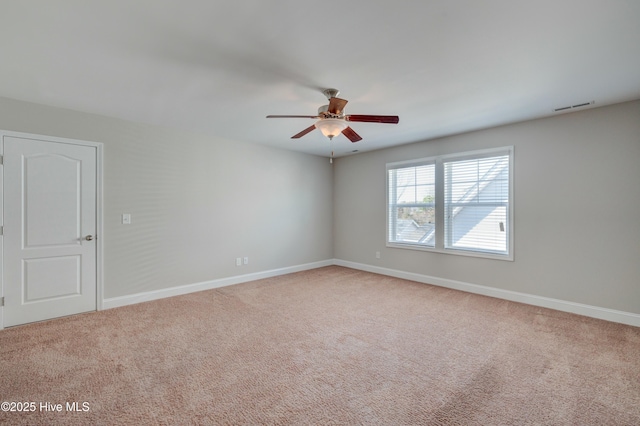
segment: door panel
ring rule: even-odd
[[[4,233],[3,282],[5,299],[4,326],[16,325],[89,311],[96,310],[96,239],[86,240],[85,235],[96,236],[97,151],[96,147],[24,138],[5,136],[3,140],[4,157]]]
[[[46,155],[23,155],[22,174],[21,178],[24,194],[23,219],[25,248],[33,248],[39,246],[64,245],[78,245],[80,240],[81,222],[81,198],[80,189],[82,164],[79,160],[58,155],[44,154]]]
[[[40,302],[49,299],[65,297],[73,297],[81,294],[81,279],[80,268],[81,256],[60,256],[51,258],[27,259],[22,260],[24,265],[22,286],[24,290],[23,299],[25,303]]]

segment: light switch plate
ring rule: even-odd
[[[131,214],[125,213],[126,214],[122,214],[122,224],[131,224]]]

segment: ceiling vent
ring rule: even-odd
[[[556,108],[555,107],[554,112],[557,112],[569,110],[583,107],[595,104],[595,101],[589,101],[591,102],[582,103]]]

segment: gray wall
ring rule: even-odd
[[[332,166],[323,158],[175,131],[93,115],[0,98],[0,129],[103,142],[105,149],[105,298],[114,297],[314,262],[333,258],[640,314],[640,101],[604,107],[337,159]],[[385,248],[385,162],[507,145],[515,145],[515,262]],[[133,225],[120,225],[120,213],[132,213]],[[249,255],[250,265],[236,268],[234,258]],[[381,251],[381,259],[375,259],[375,251]]]
[[[408,145],[338,159],[334,164],[334,258],[342,260],[420,274],[640,314],[640,101],[635,101]],[[508,145],[514,145],[515,199],[515,260],[511,262],[385,247],[385,164],[389,162]],[[381,251],[381,259],[375,259],[375,251]]]
[[[85,140],[104,143],[104,296],[109,298],[331,259],[332,255],[332,167],[325,158],[169,130],[105,117],[0,98],[0,129]],[[119,218],[122,213],[132,213],[132,225],[122,225]],[[234,258],[249,256],[249,266],[236,267]]]

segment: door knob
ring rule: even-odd
[[[85,238],[85,240],[90,241],[91,241],[95,238],[91,235],[87,235]]]

